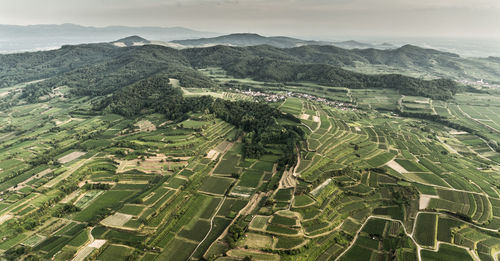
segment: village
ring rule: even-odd
[[[289,97],[294,97],[304,99],[315,102],[321,103],[331,107],[337,108],[342,110],[357,111],[357,106],[353,104],[344,102],[334,101],[324,98],[308,94],[291,92],[280,93],[268,92],[254,91],[250,89],[246,91],[235,88],[229,88],[229,91],[233,91],[237,93],[252,97],[256,99],[257,101],[261,100],[267,102],[279,102],[284,100]]]

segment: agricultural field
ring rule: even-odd
[[[446,249],[445,241],[459,247],[468,246],[467,255],[483,257],[495,252],[500,243],[496,229],[498,220],[492,211],[499,197],[498,191],[495,187],[499,180],[494,174],[499,165],[493,160],[495,154],[482,139],[474,135],[464,136],[461,132],[433,122],[395,116],[384,111],[396,109],[398,105],[404,107],[403,111],[433,115],[448,112],[449,104],[422,97],[406,96],[402,97],[391,91],[351,91],[350,96],[371,113],[367,115],[336,109],[306,100],[299,106],[295,99],[289,98],[277,106],[300,118],[308,135],[298,165],[293,171],[298,180],[293,195],[289,196],[284,188],[291,183],[286,180],[280,182],[281,187],[271,194],[271,205],[261,209],[249,223],[250,234],[258,232],[289,239],[286,244],[282,239],[278,246],[291,245],[301,240],[309,245],[290,257],[302,260],[318,258],[322,260],[333,259],[340,256],[343,260],[365,260],[358,255],[364,255],[366,259],[376,259],[394,255],[399,259],[416,259],[426,251],[436,251],[440,247]],[[352,244],[352,238],[344,237],[346,242],[337,239],[337,244],[327,247],[322,245],[333,237],[341,237],[335,228],[340,225],[342,232],[352,236],[358,236],[358,241]],[[278,213],[289,207],[300,225],[293,226],[291,221]],[[383,237],[390,236],[400,238],[400,233],[407,234],[403,241],[392,246]],[[391,225],[392,232],[388,233],[381,224],[366,224],[375,217]],[[447,226],[446,222],[460,220],[454,213],[465,217],[459,226]],[[257,243],[246,247],[258,250],[268,248]],[[377,235],[381,243],[371,242],[369,235]],[[353,250],[345,252],[337,250],[351,246]],[[317,115],[318,121],[314,122],[312,115]],[[258,87],[258,83],[252,82],[252,86]],[[397,202],[392,198],[399,194]]]
[[[247,257],[261,260],[496,260],[500,246],[500,154],[493,148],[499,137],[498,99],[491,100],[479,93],[468,99],[459,93],[454,101],[437,101],[424,97],[400,95],[396,90],[376,89],[352,89],[302,82],[283,85],[229,77],[218,67],[199,71],[219,84],[217,88],[182,88],[185,95],[192,98],[207,95],[232,101],[263,101],[287,117],[274,120],[282,125],[271,133],[285,139],[292,128],[304,136],[291,146],[262,135],[256,143],[251,143],[257,132],[237,126],[209,111],[191,112],[178,121],[169,120],[162,113],[148,112],[132,118],[93,110],[94,98],[57,97],[34,104],[20,102],[0,112],[0,256],[15,257],[33,255],[43,260],[242,260]],[[245,87],[270,96],[252,96],[242,92]],[[414,115],[442,116],[449,120],[434,121]],[[478,130],[474,133],[458,128],[453,122]],[[180,88],[180,82],[171,78],[171,83]]]
[[[200,241],[200,252],[224,230],[246,204],[244,200],[222,198],[235,179],[220,177],[209,177],[218,162],[207,161],[202,155],[212,149],[219,150],[220,155],[225,155],[228,141],[234,139],[234,126],[215,118],[193,114],[192,118],[178,124],[164,125],[166,121],[162,115],[154,114],[132,120],[114,114],[95,116],[78,113],[90,108],[90,99],[69,100],[53,99],[37,106],[23,105],[12,108],[8,115],[2,111],[1,121],[9,122],[2,130],[0,165],[1,184],[3,188],[0,229],[2,234],[1,251],[7,255],[9,249],[24,246],[30,246],[36,255],[44,259],[68,260],[73,256],[83,259],[89,257],[105,260],[114,260],[158,256],[158,254],[145,252],[142,246],[149,245],[165,249],[177,236],[167,236],[177,231],[179,239],[185,237]],[[199,234],[199,227],[206,228],[212,226],[206,242],[201,242],[206,235]],[[167,237],[145,237],[144,232],[155,230]],[[173,216],[177,211],[189,207],[182,217]],[[186,222],[193,217],[192,212],[200,219],[194,223]],[[95,243],[89,240],[88,233],[92,233]],[[101,241],[109,243],[99,247]],[[88,226],[93,226],[91,230],[83,229]],[[170,223],[175,227],[164,227]],[[202,196],[207,193],[215,196]],[[23,223],[13,222],[21,219]],[[36,161],[37,167],[31,167]]]

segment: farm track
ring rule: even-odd
[[[456,105],[460,112],[464,115],[471,120],[472,120],[487,128],[500,134],[500,130],[497,129],[486,124],[485,124],[481,121],[472,117],[468,114],[464,112],[460,106],[460,105],[456,104],[458,105]]]
[[[94,159],[94,157],[90,157],[90,158],[83,160],[73,165],[63,174],[53,179],[41,187],[47,188],[51,188],[59,182],[66,179],[67,178],[84,165],[88,162]]]
[[[431,249],[422,247],[416,241],[414,237],[416,226],[416,222],[413,224],[411,233],[408,232],[404,223],[400,220],[390,218],[383,216],[370,215],[363,223],[361,227],[357,230],[356,234],[348,248],[347,248],[334,260],[338,260],[353,247],[360,233],[363,229],[369,220],[373,218],[387,220],[397,222],[401,224],[405,234],[413,241],[417,248],[417,252],[418,260],[422,261],[421,254],[421,250],[424,249],[429,250],[434,252],[438,252],[439,246],[441,244],[447,244],[440,241],[436,241],[436,247]],[[436,212],[422,211],[418,211],[415,217],[415,222],[417,219],[419,214],[423,213],[441,215],[445,215],[449,218],[463,222],[469,225],[479,229],[491,232],[496,232],[497,234],[498,230],[485,228],[481,227],[469,222],[464,221],[446,213]],[[472,256],[475,261],[479,261],[480,260],[475,251],[472,251],[468,248],[463,246],[457,245],[452,245],[464,249]]]
[[[427,251],[438,252],[441,245],[449,245],[455,247],[461,248],[467,251],[471,256],[474,260],[475,261],[481,261],[481,260],[478,256],[475,251],[470,251],[470,249],[464,246],[452,244],[445,242],[438,241],[436,249],[426,249]]]
[[[243,216],[247,215],[252,212],[255,207],[256,207],[260,201],[266,194],[262,193],[260,194],[254,194],[245,207],[241,209],[235,217],[231,222],[219,236],[219,237],[212,242],[207,249],[207,250],[211,248],[213,244],[222,239],[226,236],[229,229],[234,223],[238,218],[239,216]],[[191,254],[188,259],[189,261],[201,244],[205,241],[212,229],[213,225],[213,220],[217,214],[226,198],[226,195],[223,200],[219,204],[210,222],[211,222],[210,230],[209,231],[201,242],[197,246]],[[225,149],[220,155],[218,161],[209,173],[209,176],[212,176],[214,171],[217,167],[222,161],[222,159],[227,152],[231,149],[234,143],[229,143],[225,148]]]
[[[208,174],[208,176],[212,176],[212,174],[213,174],[215,170],[222,161],[223,158],[227,152],[228,151],[231,149],[234,144],[235,143],[230,143],[226,146],[225,150],[221,153],[220,154],[219,159],[218,161]]]
[[[492,256],[497,260],[495,261],[500,261],[500,250],[498,250],[494,252],[493,251]]]
[[[310,236],[309,236],[306,234],[304,234],[304,237],[307,238],[312,239],[317,238],[328,235],[340,229],[343,223],[343,222],[341,223],[335,227],[330,230],[328,230],[322,233],[316,235]]]
[[[400,110],[404,109],[403,108],[403,100],[405,97],[405,95],[400,95],[402,96],[398,99],[398,103],[397,101]]]
[[[357,231],[356,234],[348,248],[347,248],[334,260],[336,261],[338,260],[353,247],[360,233],[363,229],[369,220],[373,218],[377,219],[381,219],[400,223],[403,229],[406,236],[410,237],[414,243],[417,247],[418,259],[420,261],[422,260],[420,254],[421,246],[417,243],[413,237],[413,235],[408,233],[402,221],[389,218],[382,216],[383,217],[380,216],[370,215],[365,221],[362,225]]]
[[[421,182],[412,180],[411,182],[416,183],[423,185],[431,186],[437,188],[444,190],[446,190],[458,192],[473,194],[484,196],[487,198],[491,198],[498,199],[493,197],[492,197],[487,194],[484,192],[477,192],[464,190],[456,189],[452,187],[445,187],[438,185],[426,183]]]
[[[268,193],[258,193],[260,194],[255,193],[244,208],[242,208],[231,222],[221,234],[218,238],[213,241],[207,249],[207,250],[211,248],[216,242],[223,239],[227,234],[229,229],[240,216],[245,216],[251,213],[259,203],[262,199],[265,196],[269,196]]]
[[[322,124],[320,114],[318,110],[316,110],[316,117],[318,117],[319,121],[317,122],[317,126],[315,130],[313,131],[315,132],[319,130],[321,126],[321,122]]]
[[[95,249],[89,246],[95,241],[93,240],[95,240],[92,234],[92,229],[93,231],[94,227],[91,227],[88,233],[89,238],[85,245],[79,248],[77,252],[75,254],[72,260],[73,261],[82,261]]]
[[[431,98],[429,101],[429,105],[432,110],[434,115],[438,115],[433,105],[433,101]]]
[[[442,140],[441,137],[437,136],[436,137],[442,145],[446,147],[449,151],[460,156],[461,157],[463,156],[457,151],[449,145]]]
[[[314,133],[314,131],[307,125],[303,123],[300,124],[308,128],[311,132],[312,133]]]
[[[446,215],[449,218],[459,221],[460,221],[476,228],[482,230],[495,233],[499,233],[497,229],[493,229],[485,228],[470,222],[457,218],[446,213],[439,212],[423,211],[418,211],[416,217],[421,213],[434,214]]]
[[[299,148],[296,145],[297,157],[297,162],[294,167],[292,173],[293,177],[297,177],[300,176],[300,173],[297,172],[297,170],[301,163],[301,157]],[[273,176],[275,173],[275,169],[273,169]]]
[[[188,258],[186,259],[189,260],[190,260],[197,250],[206,239],[207,239],[211,232],[213,228],[213,221],[221,207],[225,201],[226,200],[226,196],[224,196],[223,200],[220,201],[213,215],[210,220],[210,228],[208,232],[207,232],[205,236],[199,243]]]

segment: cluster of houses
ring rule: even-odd
[[[284,93],[270,93],[258,91],[253,91],[250,89],[246,91],[245,90],[235,89],[230,88],[230,90],[238,93],[260,99],[266,102],[277,102],[285,100],[288,97],[293,97],[305,99],[316,102],[320,103],[343,110],[348,110],[355,111],[357,110],[357,106],[351,103],[342,102],[329,100],[325,98],[319,97],[313,95],[301,93],[288,92]]]
[[[277,102],[285,100],[287,96],[283,94],[269,93],[262,92],[258,91],[253,91],[250,89],[247,91],[236,89],[229,88],[230,91],[232,91],[245,95],[255,98],[259,99],[259,98],[267,102]]]
[[[319,97],[312,95],[308,94],[300,93],[287,92],[286,96],[289,97],[295,97],[305,99],[316,102],[324,104],[331,107],[337,108],[343,110],[348,110],[355,111],[357,110],[357,106],[351,103],[342,102],[329,100],[325,98]]]
[[[500,88],[500,84],[489,83],[484,81],[482,78],[481,80],[477,81],[464,80],[460,80],[459,82],[465,85],[468,85],[476,87],[494,88]]]

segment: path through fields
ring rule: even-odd
[[[106,240],[95,240],[92,234],[93,226],[89,231],[88,233],[89,239],[87,244],[79,249],[76,254],[72,260],[73,261],[81,261],[85,260],[88,255],[92,253],[95,249],[98,249],[103,246],[106,242]]]
[[[221,207],[226,199],[226,196],[224,196],[223,200],[220,201],[213,215],[210,220],[210,228],[208,232],[207,232],[205,236],[199,243],[193,251],[187,260],[190,260],[192,256],[196,253],[197,250],[200,246],[208,237],[213,228],[213,221]]]
[[[394,219],[384,216],[370,215],[363,223],[356,233],[348,248],[347,248],[334,260],[336,261],[338,260],[353,247],[360,233],[368,222],[369,220],[374,218],[397,222],[400,223],[403,228],[405,235],[409,237],[413,242],[417,248],[417,253],[418,261],[422,261],[421,250],[424,249],[421,245],[418,244],[414,237],[415,232],[416,228],[416,221],[419,215],[423,213],[441,215],[445,215],[449,218],[463,222],[471,226],[484,230],[492,232],[498,232],[497,230],[484,228],[449,215],[445,213],[434,212],[422,211],[418,211],[415,217],[415,221],[413,224],[411,233],[408,233],[404,224],[401,220]],[[479,261],[480,260],[475,251],[471,250],[466,247],[458,245],[452,245],[466,250],[471,256],[475,261]],[[437,252],[441,244],[448,244],[437,240],[437,244],[436,248],[429,249],[429,248],[424,248],[430,251]],[[497,252],[500,253],[500,251]]]
[[[463,111],[460,105],[455,106],[460,110],[460,112],[468,118],[487,128],[494,131],[498,133],[500,133],[500,130],[497,129],[486,124],[485,124],[480,120],[474,118],[470,116],[470,115]]]

